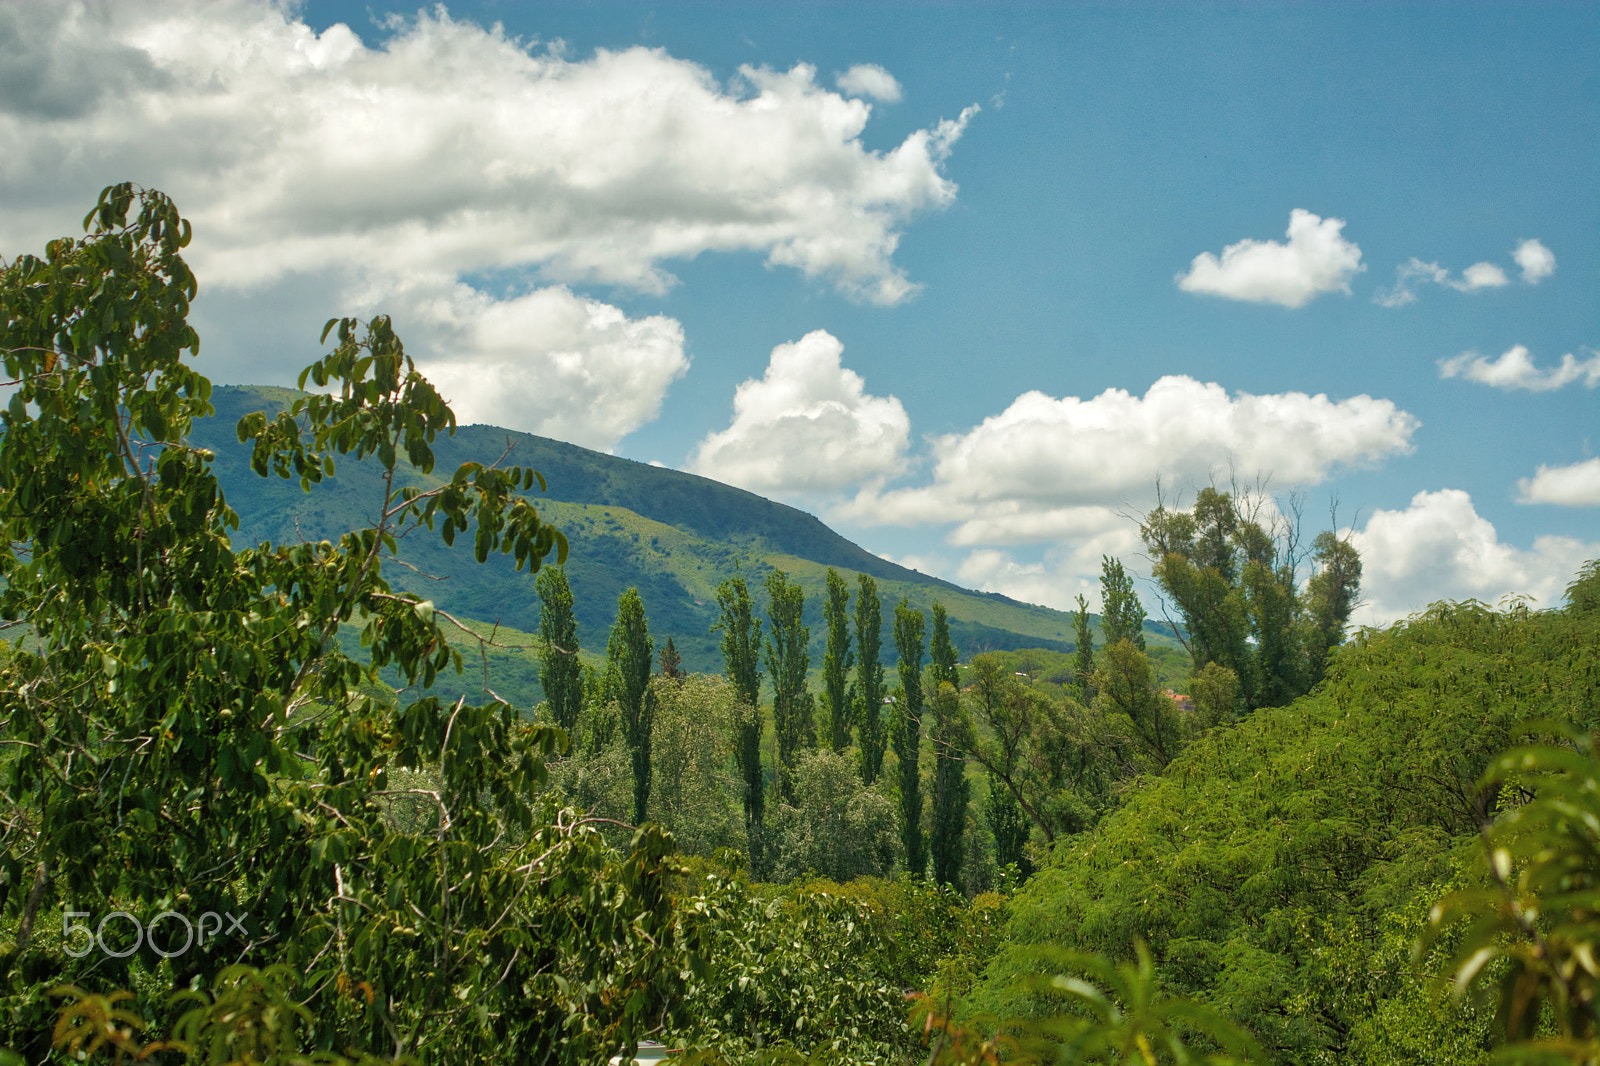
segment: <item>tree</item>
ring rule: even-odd
[[[727,676],[734,688],[737,702],[738,733],[734,753],[744,786],[743,798],[751,868],[758,872],[763,871],[762,836],[765,792],[761,758],[762,719],[758,710],[762,675],[759,668],[762,621],[754,616],[753,606],[744,578],[736,577],[724,581],[718,588],[717,596],[721,617],[715,628],[723,633],[721,645]]]
[[[922,666],[925,619],[921,612],[910,607],[908,599],[903,598],[895,611],[895,637],[898,654],[898,671],[900,684],[897,694],[898,719],[893,739],[899,767],[898,777],[902,825],[901,829],[907,868],[914,876],[921,877],[926,867],[925,843],[921,827],[922,803],[919,763],[922,707]]]
[[[959,690],[960,684],[957,666],[959,658],[951,640],[946,609],[936,600],[932,605],[933,631],[930,649],[932,684],[948,684]]]
[[[858,724],[861,755],[861,774],[864,785],[873,786],[881,772],[886,746],[886,738],[882,710],[885,693],[884,672],[881,660],[881,605],[874,580],[869,574],[859,573],[856,608],[857,674],[857,705],[855,718]]]
[[[1270,534],[1255,518],[1260,500],[1208,488],[1201,489],[1189,513],[1160,506],[1145,516],[1140,532],[1152,559],[1154,577],[1182,617],[1181,635],[1197,672],[1214,661],[1236,676],[1246,710],[1283,705],[1312,689],[1324,676],[1329,650],[1340,642],[1358,596],[1362,565],[1353,546],[1328,532],[1318,536],[1311,556],[1317,568],[1304,597],[1299,590],[1297,528],[1292,524]]]
[[[1075,641],[1074,673],[1078,680],[1079,700],[1087,705],[1093,697],[1091,679],[1095,669],[1094,645],[1090,622],[1090,615],[1086,598],[1080,593],[1077,597],[1078,610],[1073,613]]]
[[[637,589],[629,588],[619,596],[618,613],[607,646],[608,674],[612,679],[610,695],[620,708],[625,740],[630,752],[634,777],[634,824],[643,824],[646,818],[651,782],[651,736],[657,698],[649,686],[653,663],[654,642],[650,635],[642,601]]]
[[[572,736],[576,728],[583,705],[583,681],[572,595],[563,567],[546,567],[539,574],[535,585],[541,602],[540,627],[540,679],[551,715],[557,725]]]
[[[963,840],[970,798],[970,783],[966,776],[966,764],[960,742],[962,709],[959,691],[947,682],[930,682],[929,706],[933,713],[934,773],[929,850],[931,854],[933,879],[936,884],[960,886],[964,852]]]
[[[1130,640],[1141,652],[1145,649],[1145,639],[1142,630],[1145,614],[1134,588],[1131,576],[1127,574],[1120,560],[1107,556],[1102,556],[1102,601],[1101,626],[1104,644],[1108,646],[1124,639]]]
[[[937,600],[932,604],[933,630],[929,684],[934,721],[932,737],[935,757],[931,820],[930,848],[934,881],[938,884],[959,885],[964,854],[963,841],[970,795],[970,784],[966,777],[966,763],[960,738],[963,733],[956,651],[951,641],[946,609]]]
[[[24,255],[0,267],[0,355],[16,390],[0,418],[0,617],[29,624],[29,647],[0,666],[1,909],[17,935],[5,955],[0,1010],[29,1061],[46,1061],[50,1026],[46,990],[60,984],[131,987],[133,970],[170,977],[172,991],[210,983],[232,961],[293,976],[308,1046],[420,1054],[443,1061],[597,1061],[656,1025],[682,964],[666,890],[668,837],[645,829],[622,854],[608,853],[594,826],[539,792],[545,761],[564,741],[555,726],[528,723],[503,702],[443,704],[427,692],[439,670],[461,665],[445,637],[448,614],[388,586],[383,567],[407,534],[471,535],[476,558],[503,551],[531,571],[566,545],[522,495],[541,479],[531,470],[464,463],[449,478],[433,477],[433,440],[456,425],[447,405],[413,366],[387,318],[330,321],[336,347],[303,374],[318,386],[273,422],[256,413],[238,425],[257,474],[297,478],[306,490],[332,473],[336,456],[372,460],[382,471],[375,525],[327,542],[235,548],[227,534],[239,524],[220,493],[210,454],[186,443],[192,421],[210,414],[209,382],[185,363],[199,343],[185,316],[197,286],[181,255],[190,226],[162,194],[123,184],[106,189],[85,224],[87,239],[51,241],[44,258]],[[96,915],[243,914],[246,935],[218,935],[165,963],[153,949],[176,946],[167,934],[126,957],[72,955],[34,941],[37,916],[68,903]],[[374,678],[390,665],[413,690],[408,703],[380,693]],[[370,662],[351,659],[336,638],[343,623],[358,628]],[[426,830],[408,830],[395,815],[403,801],[429,810]],[[134,1006],[150,1017],[166,991],[146,981]]]
[[[659,668],[660,676],[675,681],[681,681],[687,676],[681,665],[681,658],[675,647],[672,637],[668,637],[666,644],[659,653]]]
[[[824,688],[830,725],[830,737],[833,750],[840,753],[850,744],[852,710],[856,696],[854,686],[847,686],[847,675],[854,663],[854,654],[851,648],[848,621],[849,591],[843,577],[831,566],[827,572],[827,582],[825,608],[826,646],[823,665]]]
[[[793,777],[797,759],[802,748],[816,747],[812,695],[807,687],[809,627],[803,624],[804,592],[800,585],[789,583],[785,572],[776,569],[767,577],[766,586],[769,596],[769,634],[766,645],[766,664],[774,682],[773,716],[778,749],[780,789],[785,801],[792,805],[795,801]]]

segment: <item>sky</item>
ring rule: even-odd
[[[328,317],[385,314],[459,415],[712,477],[809,510],[870,551],[962,584],[1064,609],[1081,593],[1096,607],[1103,554],[1147,575],[1137,519],[1159,503],[1182,507],[1206,484],[1256,492],[1267,518],[1350,537],[1366,567],[1358,623],[1383,625],[1445,598],[1555,606],[1581,562],[1600,555],[1600,3],[1048,4],[480,2],[433,6],[243,0],[39,4],[0,0],[0,256],[9,259],[76,231],[102,186],[128,180],[168,192],[192,223],[200,370],[219,383],[293,384]],[[1160,618],[1158,589],[1144,580],[1147,610]]]

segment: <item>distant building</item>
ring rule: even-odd
[[[1170,689],[1164,691],[1164,695],[1172,700],[1179,711],[1186,712],[1192,712],[1194,708],[1192,699],[1189,695],[1177,693]]]

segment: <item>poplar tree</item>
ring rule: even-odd
[[[1095,668],[1093,637],[1087,599],[1080,593],[1077,597],[1078,610],[1073,613],[1076,646],[1073,671],[1078,679],[1080,701],[1087,706],[1093,697],[1092,678]]]
[[[540,680],[551,715],[556,724],[572,736],[576,729],[584,698],[583,668],[578,656],[579,646],[571,592],[563,567],[544,568],[538,574],[536,586],[541,603],[540,620]]]
[[[881,772],[886,746],[886,739],[882,708],[885,691],[884,672],[881,660],[881,603],[878,597],[875,581],[870,575],[861,572],[858,576],[858,587],[855,614],[857,655],[856,712],[854,716],[858,724],[862,781],[869,786],[874,784]]]
[[[651,782],[650,745],[656,699],[649,685],[653,664],[653,641],[649,634],[642,600],[636,588],[628,588],[619,598],[618,615],[608,642],[608,673],[613,680],[611,694],[620,706],[625,739],[630,751],[634,780],[634,821],[636,825],[645,822]]]
[[[774,726],[778,744],[780,789],[786,802],[794,804],[794,770],[801,747],[815,747],[812,695],[807,688],[809,626],[803,625],[804,593],[800,585],[789,583],[786,572],[775,570],[767,577],[766,586],[769,596],[769,633],[766,644],[766,661],[774,689],[773,708]]]
[[[919,763],[922,703],[921,675],[926,621],[921,611],[910,608],[908,599],[903,598],[895,611],[895,638],[898,652],[899,696],[897,707],[899,713],[894,736],[894,745],[899,764],[900,803],[902,820],[901,828],[907,868],[914,876],[922,877],[926,866],[925,844],[921,826],[922,801]]]
[[[826,644],[823,667],[825,698],[830,718],[830,738],[834,752],[842,752],[850,743],[855,686],[847,686],[847,675],[854,662],[848,625],[849,592],[845,579],[831,566],[827,572],[827,586],[825,608]]]
[[[1123,639],[1129,640],[1142,652],[1146,646],[1142,628],[1146,616],[1134,588],[1132,579],[1119,560],[1109,556],[1102,556],[1102,598],[1101,627],[1105,642],[1108,647]]]
[[[762,621],[754,616],[753,605],[743,577],[733,577],[721,583],[716,594],[722,617],[712,630],[721,630],[725,672],[735,691],[737,699],[738,733],[734,755],[744,786],[744,810],[752,871],[761,871],[763,854],[761,830],[764,819],[764,782],[760,758],[762,723],[758,704],[762,678],[759,667]]]
[[[932,606],[933,622],[931,682],[933,693],[934,784],[930,846],[934,882],[940,884],[959,885],[964,854],[963,840],[970,797],[964,754],[959,739],[963,732],[962,727],[956,650],[951,642],[946,609],[936,601]]]

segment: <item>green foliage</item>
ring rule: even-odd
[[[1101,580],[1102,594],[1101,629],[1104,643],[1109,646],[1126,639],[1142,652],[1145,648],[1143,629],[1145,613],[1133,586],[1132,578],[1126,572],[1120,560],[1103,555]]]
[[[1073,668],[1077,686],[1077,699],[1086,705],[1093,699],[1092,678],[1095,668],[1093,635],[1090,626],[1090,615],[1086,598],[1081,593],[1077,597],[1077,611],[1072,614],[1076,645]]]
[[[1484,831],[1491,885],[1454,892],[1434,907],[1429,920],[1434,931],[1467,922],[1452,963],[1458,994],[1476,986],[1491,986],[1495,1007],[1493,1027],[1507,1045],[1495,1061],[1600,1063],[1600,814],[1600,739],[1569,731],[1569,747],[1540,744],[1511,749],[1495,759],[1478,783],[1487,795],[1532,795],[1532,800],[1513,806]]]
[[[887,876],[896,854],[896,820],[892,802],[878,790],[862,785],[849,756],[824,749],[804,753],[798,758],[795,775],[795,805],[781,805],[775,813],[773,832],[777,850],[773,879],[783,883],[805,875],[818,875],[842,882],[861,876]]]
[[[960,681],[957,667],[959,658],[951,639],[948,617],[944,605],[937,601],[932,604],[933,632],[930,649],[931,669],[931,683],[936,686],[942,683],[959,689]]]
[[[858,724],[862,781],[869,786],[875,784],[880,774],[887,744],[882,702],[886,692],[883,667],[880,656],[882,623],[881,606],[875,581],[869,574],[858,574],[858,589],[855,613],[857,652],[857,702],[855,719]]]
[[[578,657],[579,646],[571,592],[563,567],[548,567],[541,571],[536,582],[541,604],[539,642],[540,667],[539,678],[553,721],[571,736],[575,733],[583,703],[582,664]]]
[[[637,590],[630,588],[619,598],[617,618],[607,648],[609,693],[619,706],[624,737],[630,752],[634,783],[633,822],[642,825],[646,818],[652,781],[651,744],[657,694],[650,686],[653,665],[654,641],[650,635],[642,601]]]
[[[657,676],[651,683],[657,697],[652,741],[652,771],[651,818],[670,831],[681,850],[688,855],[711,856],[718,848],[744,848],[746,837],[740,800],[744,787],[732,758],[738,738],[741,708],[733,686],[719,676],[696,674],[675,680]]]
[[[1318,567],[1303,598],[1299,590],[1293,528],[1276,538],[1252,518],[1261,501],[1208,488],[1200,490],[1190,513],[1159,506],[1144,518],[1140,533],[1154,561],[1153,574],[1183,617],[1186,641],[1196,671],[1215,661],[1231,671],[1240,683],[1245,709],[1284,705],[1313,688],[1323,676],[1329,649],[1341,642],[1359,591],[1361,564],[1353,546],[1328,532],[1317,537],[1312,555]]]
[[[948,681],[933,682],[930,676],[929,707],[933,713],[934,774],[929,845],[934,883],[961,886],[965,852],[963,837],[967,826],[970,791],[962,738],[972,731],[965,720],[958,690]],[[938,675],[941,668],[936,658],[932,675]],[[947,668],[954,673],[953,660]],[[944,645],[949,646],[947,630]]]
[[[51,987],[132,988],[145,1016],[164,1010],[165,993],[205,984],[233,960],[292,977],[309,1048],[424,1054],[442,1061],[600,1061],[659,1021],[684,960],[665,891],[670,842],[658,829],[641,830],[621,853],[606,848],[594,826],[541,793],[545,762],[563,740],[554,726],[528,724],[503,702],[443,704],[425,689],[460,660],[444,637],[445,611],[388,585],[383,567],[406,536],[468,534],[478,559],[501,553],[531,571],[566,544],[522,495],[541,480],[532,470],[468,461],[422,490],[411,479],[429,473],[454,416],[412,365],[387,319],[330,321],[335,349],[305,371],[323,393],[301,396],[275,419],[247,415],[237,427],[256,471],[313,486],[331,475],[336,454],[375,463],[374,525],[328,541],[235,550],[227,532],[236,525],[205,451],[187,433],[209,409],[210,384],[181,361],[199,343],[184,319],[196,286],[179,253],[190,231],[166,197],[124,185],[103,192],[85,240],[52,241],[44,259],[24,255],[0,269],[0,353],[18,387],[0,420],[0,616],[28,620],[35,638],[1,667],[0,912],[15,938],[0,951],[0,1022],[30,1061],[47,1057]],[[95,914],[242,914],[246,935],[220,935],[169,961],[147,944],[127,957],[71,956],[43,941],[41,919],[66,907]],[[397,825],[394,786],[418,774],[437,783],[410,793],[437,811],[424,831]],[[392,666],[414,693],[401,705],[372,685],[376,670]],[[343,653],[337,635],[342,623],[358,624],[370,666]]]
[[[744,578],[736,577],[723,582],[716,595],[722,616],[716,627],[723,631],[721,644],[727,677],[735,690],[738,734],[733,754],[742,779],[742,796],[747,832],[747,848],[752,869],[759,873],[764,872],[762,837],[765,814],[765,786],[761,761],[762,719],[759,710],[759,695],[762,676],[759,669],[761,620],[754,617],[753,607]]]
[[[824,693],[830,728],[830,740],[834,752],[841,752],[850,745],[852,729],[852,713],[856,697],[854,686],[847,686],[847,675],[855,661],[849,633],[849,591],[845,579],[831,566],[827,572],[827,583],[824,609],[826,644],[823,662]]]
[[[1134,938],[1145,939],[1173,991],[1202,1001],[1254,1030],[1277,1063],[1353,1063],[1355,1050],[1374,1048],[1371,1019],[1388,998],[1405,993],[1414,1011],[1434,1011],[1438,1002],[1394,983],[1397,964],[1384,945],[1385,915],[1428,907],[1417,892],[1452,877],[1457,856],[1493,816],[1499,794],[1479,791],[1478,778],[1534,719],[1547,718],[1588,725],[1600,703],[1600,618],[1577,612],[1496,611],[1470,603],[1442,605],[1384,632],[1365,631],[1330,660],[1326,684],[1287,708],[1259,710],[1232,728],[1212,730],[1195,739],[1160,777],[1144,777],[1122,806],[1089,832],[1059,846],[1014,901],[1010,945],[992,965],[980,1002],[1000,1014],[1043,1008],[1004,990],[1010,977],[1031,972],[1030,946],[1056,945],[1123,958]],[[1331,967],[1322,948],[1348,942],[1355,957]]]
[[[1104,803],[1118,753],[1117,744],[1097,735],[1089,711],[1072,701],[1060,702],[1016,676],[1000,654],[980,653],[971,663],[971,705],[983,728],[962,739],[961,748],[991,775],[990,821],[1009,825],[1008,801],[995,795],[1010,796],[1048,845],[1093,823],[1097,807]],[[1032,862],[1018,862],[1025,874]],[[998,844],[1002,832],[995,830]]]
[[[903,600],[895,609],[894,633],[898,654],[899,686],[896,691],[896,709],[898,714],[893,735],[894,749],[898,762],[898,787],[900,803],[901,829],[906,868],[914,876],[923,877],[927,859],[925,841],[921,824],[923,807],[919,766],[923,694],[922,681],[922,661],[924,650],[925,619],[921,612],[910,607],[907,601]]]
[[[783,570],[768,574],[766,585],[769,597],[769,634],[766,644],[766,662],[773,681],[773,716],[778,752],[780,790],[786,802],[795,803],[793,774],[801,749],[815,747],[816,740],[813,713],[813,698],[807,686],[809,627],[803,623],[804,593],[800,586],[789,583]]]
[[[682,992],[686,1012],[694,1024],[668,1033],[674,1043],[702,1051],[702,1061],[743,1062],[773,1061],[771,1049],[787,1048],[818,1056],[818,1060],[870,1064],[899,1062],[911,1039],[904,1020],[901,989],[886,977],[886,961],[895,953],[882,925],[867,905],[823,891],[801,891],[788,898],[762,900],[736,881],[714,874],[707,876],[698,894],[680,900],[681,921],[692,936],[705,944],[711,964],[703,975],[690,975]],[[831,752],[816,752],[811,759],[837,759]]]
[[[1134,739],[1143,763],[1159,773],[1181,750],[1184,730],[1172,700],[1157,691],[1145,653],[1131,640],[1124,638],[1103,648],[1101,667],[1093,677],[1097,693],[1095,706],[1110,722],[1113,728],[1122,727]]]

